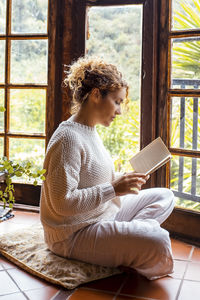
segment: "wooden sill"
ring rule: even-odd
[[[176,207],[172,213],[169,217],[162,225],[163,228],[167,229],[170,233],[172,237],[178,237],[178,238],[191,243],[199,246],[200,244],[200,212],[192,211]]]

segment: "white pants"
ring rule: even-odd
[[[159,226],[170,214],[174,207],[174,198],[173,194],[169,189],[163,188],[153,188],[140,191],[138,195],[134,195],[130,194],[122,197],[122,206],[114,220],[104,221],[104,220],[86,227],[77,232],[72,240],[70,252],[66,256],[65,249],[65,241],[52,245],[51,250],[57,254],[90,263],[113,267],[124,266],[132,268],[136,270],[141,274],[151,280],[165,276],[173,272],[173,263],[169,233]]]

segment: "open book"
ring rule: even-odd
[[[130,159],[130,162],[134,170],[135,171],[139,173],[143,173],[146,175],[153,173],[156,170],[165,164],[171,159],[171,155],[169,151],[160,137],[159,137],[153,141]]]

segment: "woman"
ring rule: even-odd
[[[61,256],[96,264],[115,267],[123,266],[135,269],[141,274],[152,280],[173,273],[173,262],[170,241],[168,232],[159,226],[170,215],[174,206],[174,197],[170,190],[163,188],[156,188],[141,190],[142,185],[149,179],[145,175],[132,172],[117,176],[114,171],[112,159],[104,147],[95,127],[98,123],[108,127],[116,116],[121,114],[121,104],[126,99],[128,87],[121,74],[114,65],[109,64],[98,58],[81,58],[71,65],[64,82],[72,91],[73,100],[78,108],[77,112],[66,121],[62,122],[51,138],[47,150],[44,166],[46,170],[46,179],[42,186],[41,201],[41,219],[44,229],[45,240],[50,250]]]

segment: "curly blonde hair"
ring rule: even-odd
[[[81,57],[65,69],[66,76],[64,80],[64,84],[70,88],[72,95],[72,101],[71,105],[72,113],[76,112],[80,105],[87,101],[89,95],[93,88],[98,88],[102,96],[106,96],[107,93],[125,87],[128,97],[128,85],[125,80],[122,79],[122,75],[115,65],[106,62],[102,59],[97,57]]]

